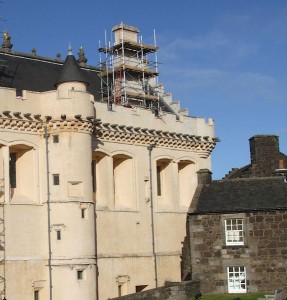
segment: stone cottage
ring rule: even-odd
[[[280,153],[278,137],[271,135],[257,135],[250,139],[251,164],[239,169],[234,169],[222,180],[211,180],[211,172],[207,169],[198,170],[198,185],[188,213],[188,234],[184,244],[183,267],[183,276],[200,280],[202,293],[242,293],[266,291],[278,288],[284,288],[287,293],[287,182],[286,178],[287,156]]]

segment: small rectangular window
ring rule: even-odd
[[[243,223],[243,219],[226,219],[225,222],[225,235],[226,245],[243,245],[244,243],[244,234]]]
[[[57,240],[61,240],[61,230],[56,230]]]
[[[121,297],[122,295],[122,284],[119,284],[118,287],[118,296]]]
[[[15,153],[10,153],[9,169],[10,185],[11,188],[16,188],[17,184],[16,177],[16,166],[17,154]]]
[[[59,174],[53,174],[53,185],[58,186],[56,185],[60,185],[60,178]]]
[[[86,210],[87,209],[83,208],[81,210],[81,218],[84,219],[85,219],[86,215]]]
[[[120,296],[127,295],[128,293],[127,284],[129,280],[129,276],[125,275],[121,275],[117,277],[116,276],[117,282],[118,292],[118,296]]]
[[[53,143],[59,143],[59,135],[53,135]]]
[[[83,272],[85,271],[81,270],[78,270],[77,273],[77,279],[79,280],[83,280]]]
[[[23,90],[19,89],[16,89],[16,97],[22,97],[23,95]]]
[[[34,293],[34,300],[39,300],[40,299],[39,296],[39,290],[35,290]]]

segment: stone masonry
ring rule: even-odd
[[[258,177],[267,176],[275,176],[275,170],[279,168],[284,168],[286,163],[286,156],[282,155],[279,150],[279,141],[278,136],[270,135],[259,135],[251,137],[249,141],[250,143],[250,152],[251,162],[252,176]]]
[[[286,283],[287,279],[286,273],[287,269],[286,265],[287,253],[287,210],[279,210],[275,211],[264,211],[228,214],[217,214],[195,215],[189,216],[190,224],[191,255],[192,271],[192,278],[200,280],[202,293],[227,293],[227,266],[245,266],[247,271],[247,288],[248,292],[252,292],[271,291],[277,288],[285,288],[285,293],[287,293]],[[244,245],[240,246],[226,246],[224,235],[224,218],[235,217],[243,218],[245,229]]]

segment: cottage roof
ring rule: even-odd
[[[287,209],[287,183],[285,182],[283,177],[276,177],[252,178],[245,178],[225,180],[220,180],[212,181],[208,184],[200,184],[197,189],[188,213],[194,214],[225,213],[255,211],[281,209]]]

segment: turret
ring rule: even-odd
[[[91,137],[93,127],[90,119],[94,114],[94,109],[90,94],[86,92],[87,82],[81,70],[70,49],[55,85],[57,89],[56,97],[47,104],[49,110],[53,112],[51,121],[48,122],[49,140],[50,207],[51,239],[52,254],[53,294],[55,299],[95,299],[95,290],[94,285],[96,281],[95,260],[94,206],[93,199],[91,165],[92,152]],[[60,287],[56,282],[62,282]],[[65,281],[67,286],[62,286]]]
[[[88,83],[83,74],[72,52],[72,50],[70,46],[69,49],[68,54],[66,58],[61,72],[58,77],[56,81],[55,86],[59,86],[60,84],[77,82],[82,83],[87,87]]]

